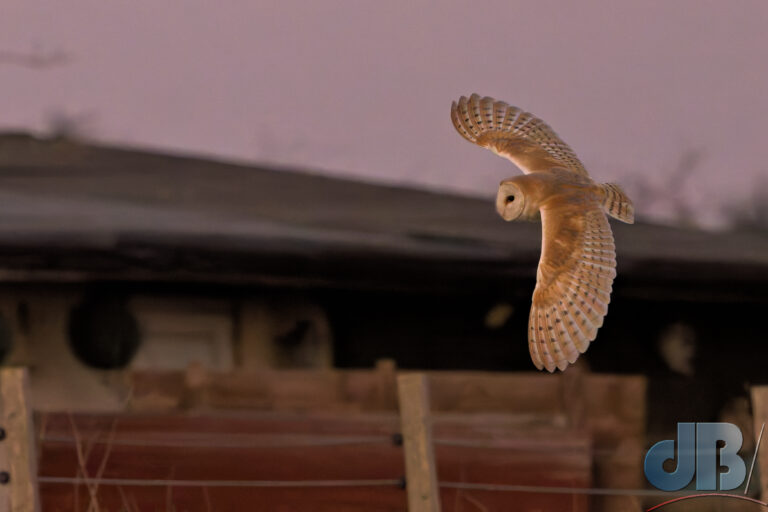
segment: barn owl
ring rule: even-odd
[[[616,267],[614,239],[606,215],[630,224],[634,222],[634,205],[617,184],[595,184],[570,147],[562,141],[548,125],[528,112],[494,99],[473,94],[469,99],[462,97],[452,104],[451,117],[455,128],[464,138],[513,162],[525,174],[503,180],[500,184],[496,200],[496,211],[505,220],[540,220],[542,224],[542,247],[530,312],[528,338],[531,358],[538,369],[563,370],[583,353],[594,339],[607,311]]]

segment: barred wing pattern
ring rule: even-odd
[[[529,347],[532,360],[538,369],[545,368],[552,373],[556,368],[563,370],[587,350],[590,342],[594,340],[607,312],[616,266],[614,240],[607,218],[597,203],[587,205],[568,203],[557,207],[541,210],[543,234],[542,252],[537,273],[537,284],[534,291],[529,321]]]
[[[473,93],[469,98],[462,96],[457,103],[453,102],[451,110],[452,122],[459,133],[466,139],[510,160],[525,173],[550,171],[554,167],[561,167],[581,176],[588,177],[588,173],[571,148],[543,121],[531,114],[520,109],[489,97],[481,97]]]

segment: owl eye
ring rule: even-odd
[[[506,204],[508,204],[514,201],[515,200],[515,196],[513,195],[508,195],[506,198]]]

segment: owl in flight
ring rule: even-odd
[[[585,352],[601,326],[609,304],[616,264],[614,239],[605,213],[630,225],[634,220],[634,205],[617,184],[596,184],[570,147],[562,141],[548,125],[528,112],[494,99],[473,94],[469,99],[462,97],[452,104],[451,117],[456,130],[466,139],[512,161],[525,174],[503,180],[499,187],[496,200],[496,210],[504,220],[542,220],[542,248],[537,273],[537,283],[533,293],[528,335],[530,353],[535,367],[553,372],[557,368],[563,370]]]

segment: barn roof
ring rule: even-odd
[[[286,169],[240,165],[212,160],[93,145],[62,139],[41,140],[25,135],[0,135],[0,268],[5,279],[56,278],[84,278],[342,283],[374,286],[487,284],[494,280],[532,275],[540,250],[540,226],[532,223],[504,223],[494,212],[492,200],[339,179]],[[644,224],[626,225],[613,222],[621,276],[652,281],[708,280],[768,284],[768,236],[752,232],[709,232]]]

